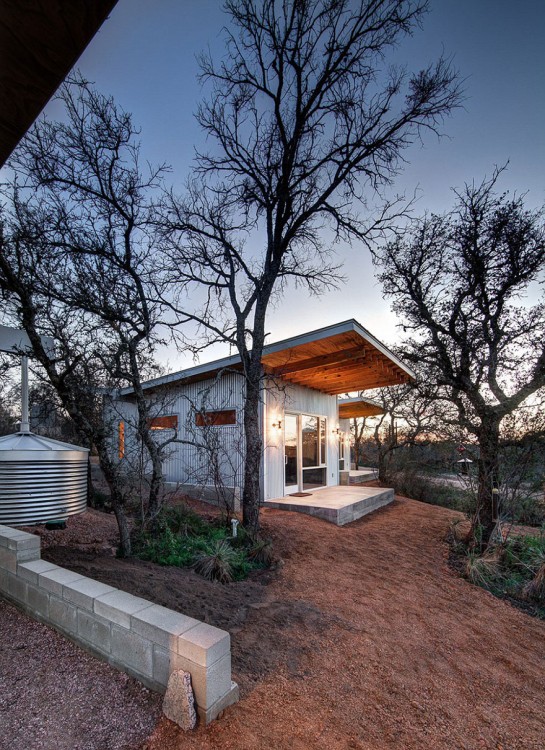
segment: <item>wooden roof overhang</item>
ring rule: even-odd
[[[399,384],[415,378],[415,374],[355,320],[351,320],[269,345],[264,348],[262,360],[264,370],[269,376],[305,386],[333,395]],[[156,378],[142,384],[144,389],[150,391],[174,384],[183,385],[216,377],[228,372],[244,372],[239,356],[235,355]],[[129,387],[121,390],[119,395],[130,397],[134,389]]]
[[[103,22],[116,4],[117,0],[0,0],[0,167],[4,164],[11,153],[65,78]]]
[[[390,351],[355,321],[351,320],[304,336],[267,346],[262,361],[267,374],[295,384],[305,386],[331,395],[365,390],[404,383],[415,378],[414,373],[408,368]]]
[[[338,401],[339,419],[346,419],[374,416],[384,413],[384,409],[378,404],[370,400],[361,398],[351,398]]]

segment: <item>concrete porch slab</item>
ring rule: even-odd
[[[364,468],[356,470],[351,469],[349,472],[349,484],[353,485],[375,480],[377,479],[377,474],[376,470],[369,468]]]
[[[387,488],[348,486],[336,486],[313,491],[311,495],[304,497],[287,496],[270,500],[264,502],[264,507],[309,514],[335,524],[341,526],[356,520],[393,501],[394,497],[394,490]]]

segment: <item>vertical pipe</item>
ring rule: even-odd
[[[20,432],[25,433],[30,433],[29,416],[29,396],[28,373],[28,357],[24,354],[21,359],[21,400],[22,404]]]

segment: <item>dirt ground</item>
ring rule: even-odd
[[[231,749],[324,750],[542,750],[545,746],[545,622],[538,621],[458,577],[448,565],[445,537],[453,511],[400,498],[392,505],[342,529],[308,516],[273,510],[263,510],[263,524],[283,562],[275,571],[258,574],[248,581],[224,586],[207,582],[188,571],[157,567],[147,562],[117,560],[111,555],[116,533],[112,517],[94,513],[71,521],[68,530],[43,535],[44,556],[55,562],[229,630],[232,636],[233,677],[241,686],[241,700],[213,724],[186,735],[163,717],[141,749],[154,750]]]

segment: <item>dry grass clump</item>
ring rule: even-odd
[[[540,567],[532,580],[525,585],[523,592],[526,597],[545,604],[545,561]]]
[[[212,581],[218,581],[221,583],[231,583],[234,579],[234,568],[238,560],[239,554],[226,540],[217,540],[214,545],[210,553],[202,552],[198,554],[194,567],[195,571],[206,579]]]
[[[466,563],[466,575],[472,583],[487,588],[500,576],[503,556],[503,548],[499,546],[487,551],[483,555],[469,554]]]

